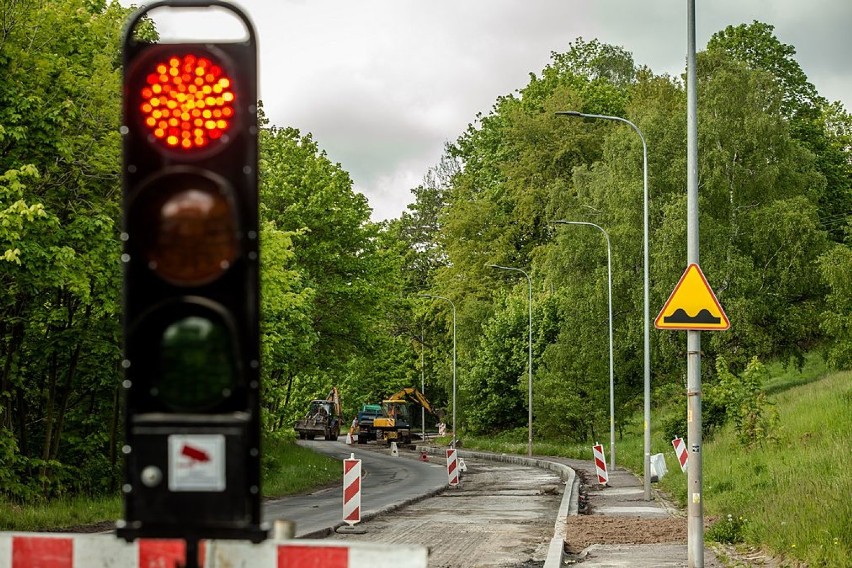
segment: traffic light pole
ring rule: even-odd
[[[186,553],[185,557],[186,563],[182,568],[202,568],[199,563],[198,554],[199,547],[197,538],[186,538]]]

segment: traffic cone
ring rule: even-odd
[[[349,433],[347,433],[346,442],[347,445],[351,445],[352,443],[352,435]]]

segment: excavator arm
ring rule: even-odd
[[[440,419],[442,418],[442,413],[434,408],[425,396],[416,387],[409,387],[399,391],[391,396],[387,401],[408,401],[419,405],[425,409],[426,411]]]

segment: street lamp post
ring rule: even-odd
[[[457,374],[456,370],[457,366],[456,351],[456,308],[454,303],[448,298],[443,296],[426,294],[419,294],[418,297],[437,299],[441,299],[449,302],[452,307],[453,319],[453,372],[452,395],[452,437],[451,447],[455,447],[457,438],[456,421],[456,390],[457,392],[456,380]]]
[[[528,455],[532,457],[532,445],[533,435],[532,431],[533,413],[533,386],[532,379],[533,375],[532,356],[532,284],[530,276],[523,270],[516,268],[492,264],[486,264],[486,266],[494,268],[512,271],[519,272],[527,278],[529,294],[528,300],[529,308],[529,332],[528,379]]]
[[[425,361],[424,354],[425,356],[424,332],[424,328],[421,321],[421,393],[425,396],[425,367],[424,365]],[[426,442],[425,427],[425,408],[421,406],[421,433],[423,441]]]
[[[643,209],[644,225],[643,229],[644,237],[644,386],[644,500],[651,500],[650,471],[651,440],[650,425],[650,324],[649,301],[649,209],[647,145],[643,134],[634,123],[624,118],[615,116],[583,113],[572,111],[557,111],[557,115],[617,121],[629,125],[640,137],[643,147]]]
[[[550,222],[553,224],[584,225],[596,228],[602,232],[606,238],[607,250],[608,272],[608,305],[609,327],[609,358],[610,430],[611,469],[615,469],[616,465],[615,456],[615,422],[614,399],[614,376],[613,353],[613,328],[612,305],[612,280],[611,257],[611,247],[609,235],[602,227],[594,223],[562,220],[555,220]]]

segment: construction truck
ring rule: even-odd
[[[442,413],[434,408],[422,393],[414,387],[409,387],[398,392],[382,402],[382,415],[377,417],[373,421],[373,428],[376,433],[376,438],[378,442],[407,444],[411,442],[411,429],[412,421],[408,406],[412,404],[418,405],[440,420]]]
[[[312,440],[317,436],[323,436],[325,440],[337,441],[340,432],[341,408],[338,390],[334,386],[325,399],[316,399],[311,402],[307,413],[304,418],[297,421],[294,427],[300,438]]]
[[[358,426],[356,431],[357,435],[357,443],[366,445],[367,441],[376,439],[376,430],[374,427],[374,419],[382,415],[382,409],[381,405],[375,404],[364,404],[359,412],[357,416],[358,422]]]

